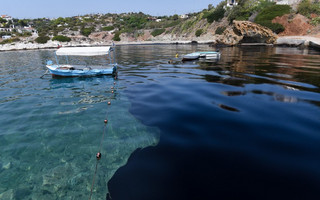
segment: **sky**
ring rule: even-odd
[[[223,0],[112,0],[56,0],[52,1],[44,0],[0,0],[0,15],[8,15],[14,18],[25,19],[49,17],[47,18],[68,17],[87,14],[106,13],[114,13],[141,12],[155,16],[160,16],[178,14],[185,14],[193,12],[197,12],[207,8],[209,4],[216,5]]]

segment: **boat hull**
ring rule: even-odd
[[[200,53],[194,52],[196,53],[191,53],[183,56],[182,61],[186,61],[195,60],[200,58]]]
[[[200,58],[209,59],[219,59],[220,57],[220,52],[210,51],[212,52],[196,52],[188,54],[184,56],[183,55],[182,61],[187,61],[196,60]]]
[[[92,76],[111,75],[116,75],[117,71],[117,66],[115,65],[111,66],[107,68],[99,69],[92,69],[88,68],[80,69],[76,69],[72,67],[68,66],[69,67],[65,67],[58,65],[48,65],[46,66],[53,77],[87,77]]]

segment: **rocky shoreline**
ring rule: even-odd
[[[164,33],[154,37],[150,34],[150,30],[144,30],[143,37],[134,37],[129,34],[121,34],[121,41],[113,41],[117,45],[138,45],[161,44],[209,44],[213,46],[217,45],[221,46],[256,45],[281,46],[296,47],[312,47],[320,50],[320,35],[308,35],[297,32],[295,36],[287,36],[290,35],[294,35],[292,31],[287,33],[287,35],[276,34],[271,30],[258,24],[248,21],[240,21],[234,20],[232,25],[228,25],[224,31],[220,34],[216,34],[214,31],[218,25],[213,23],[211,28],[207,30],[207,32],[198,37],[191,33],[187,34],[168,34]],[[44,44],[39,44],[35,42],[35,36],[24,38],[20,41],[8,44],[0,45],[0,51],[21,50],[52,49],[60,46],[67,47],[96,46],[108,46],[113,44],[112,40],[113,35],[107,31],[100,32],[96,32],[91,34],[87,37],[81,35],[71,36],[71,42],[62,42],[50,40]],[[224,23],[228,22],[223,21],[218,24]]]
[[[112,44],[112,41],[103,42],[99,41],[91,42],[63,42],[63,43],[55,41],[50,41],[45,44],[30,43],[24,42],[18,42],[11,44],[0,45],[0,51],[28,50],[47,49],[54,49],[61,45],[65,47],[73,47],[96,46],[108,46]],[[316,37],[308,36],[279,36],[274,44],[260,43],[239,43],[232,46],[249,46],[264,45],[277,46],[298,47],[304,47],[308,48],[309,47],[313,48],[320,49],[320,38]],[[216,40],[200,40],[196,41],[186,40],[154,40],[152,41],[133,41],[115,42],[115,45],[144,45],[167,44],[209,44],[214,45],[218,44]]]

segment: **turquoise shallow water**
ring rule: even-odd
[[[320,116],[320,65],[318,52],[308,49],[256,47],[221,47],[221,59],[217,60],[182,63],[175,55],[181,55],[196,51],[210,51],[214,49],[206,45],[147,45],[143,46],[117,46],[117,60],[119,64],[119,78],[116,82],[115,94],[110,93],[115,80],[111,77],[53,79],[49,76],[39,79],[45,70],[46,59],[54,59],[52,50],[0,52],[0,199],[88,199],[96,162],[95,156],[98,151],[107,111],[109,120],[105,137],[102,144],[102,158],[99,162],[92,199],[104,199],[108,191],[113,200],[172,199],[319,199],[320,175]],[[95,57],[87,61],[82,58],[70,60],[80,64],[105,62],[103,58]],[[111,100],[111,106],[106,105]]]
[[[126,163],[129,156],[136,149],[157,144],[159,137],[159,131],[155,128],[146,127],[129,113],[130,103],[123,93],[124,88],[119,80],[115,80],[111,77],[52,79],[49,75],[42,79],[38,78],[44,73],[43,62],[52,55],[53,51],[24,51],[19,52],[0,52],[1,87],[0,116],[0,178],[0,199],[88,199],[95,169],[96,160],[95,156],[98,151],[104,125],[104,118],[109,118],[101,152],[103,156],[99,163],[93,192],[92,199],[103,199],[108,191],[106,183],[118,168]],[[111,87],[114,87],[114,94],[111,93]],[[109,100],[111,105],[106,105]]]

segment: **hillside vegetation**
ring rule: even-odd
[[[54,40],[62,42],[68,42],[79,36],[86,38],[93,38],[93,33],[106,32],[106,34],[112,35],[112,37],[103,36],[103,38],[110,38],[116,41],[120,41],[125,37],[129,37],[133,40],[140,38],[147,40],[153,37],[159,38],[166,36],[171,38],[175,37],[196,38],[208,37],[212,35],[222,34],[225,29],[235,20],[248,20],[269,28],[276,33],[284,32],[284,28],[281,24],[271,23],[275,17],[287,14],[293,15],[298,13],[308,17],[315,27],[320,21],[320,4],[306,0],[302,0],[295,11],[288,5],[277,5],[273,2],[266,0],[240,0],[236,6],[228,7],[226,1],[222,1],[215,7],[210,4],[207,8],[202,10],[201,12],[193,13],[183,16],[174,15],[170,16],[153,16],[142,13],[102,14],[96,14],[53,19],[42,18],[36,19],[14,19],[9,22],[0,17],[0,26],[5,27],[9,27],[13,25],[16,27],[31,26],[35,29],[33,35],[39,38],[33,40],[42,44],[50,40]],[[0,32],[0,36],[7,35],[13,35],[15,39],[10,41],[16,41],[20,38],[25,37],[30,37],[31,33],[27,33],[22,31],[13,30],[12,32]]]

